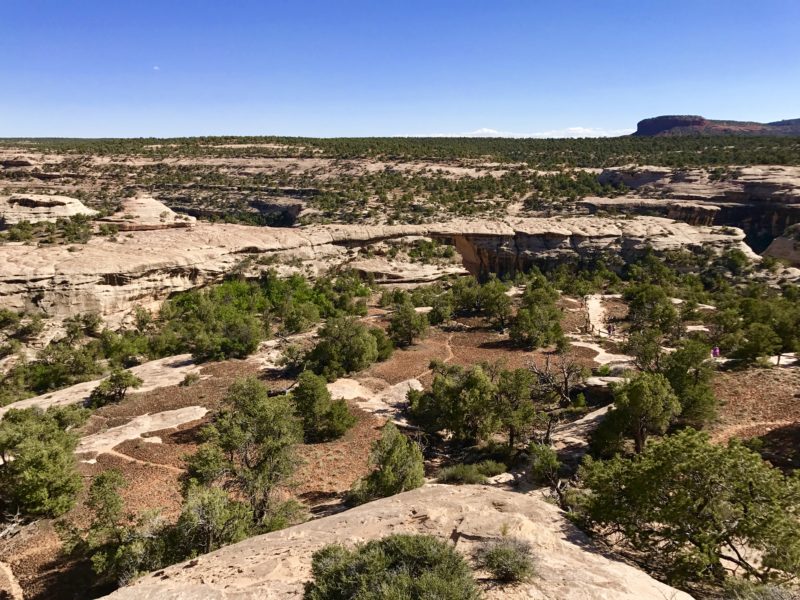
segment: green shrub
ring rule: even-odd
[[[236,380],[229,388],[223,408],[204,431],[208,441],[192,456],[187,458],[187,479],[200,484],[209,485],[222,482],[250,504],[255,526],[261,527],[284,508],[278,491],[289,482],[298,464],[296,446],[302,439],[301,421],[294,414],[295,406],[288,395],[270,397],[266,386],[254,377]]]
[[[800,599],[800,591],[776,585],[763,584],[759,584],[742,580],[737,577],[730,577],[726,582],[724,586],[726,600],[796,600]]]
[[[297,385],[291,393],[292,398],[297,410],[297,415],[302,419],[304,432],[306,440],[313,442],[333,440],[340,437],[355,424],[356,418],[350,413],[346,401],[342,399],[333,401],[327,388],[325,379],[309,371],[304,371],[298,379]]]
[[[479,364],[467,370],[459,366],[433,362],[431,366],[434,373],[434,379],[430,391],[409,390],[408,395],[410,407],[409,411],[412,419],[426,431],[433,434],[443,430],[449,430],[456,439],[475,442],[488,439],[502,424],[501,418],[498,414],[497,387],[483,368]]]
[[[8,309],[2,308],[0,311],[0,330],[15,328],[19,325],[21,319],[21,315],[14,311]]]
[[[476,554],[476,562],[482,568],[490,572],[495,579],[504,582],[525,582],[535,575],[535,566],[531,546],[527,541],[514,538],[503,538],[498,541],[485,543],[480,546]]]
[[[330,319],[320,331],[320,338],[317,344],[309,353],[307,359],[308,367],[316,373],[325,377],[328,381],[332,381],[346,374],[363,370],[376,360],[378,356],[378,350],[376,336],[372,335],[367,327],[350,317]]]
[[[422,453],[418,445],[401,433],[390,420],[383,426],[381,438],[373,443],[370,458],[370,465],[373,470],[364,478],[355,483],[348,496],[348,503],[353,504],[361,504],[375,499],[389,496],[414,489],[424,484],[424,470]]]
[[[129,388],[138,388],[142,383],[141,379],[129,371],[121,369],[114,369],[111,374],[96,387],[91,393],[89,397],[88,404],[91,408],[98,408],[111,403],[120,403],[125,397]]]
[[[503,463],[491,460],[486,460],[477,463],[467,464],[459,464],[441,469],[437,478],[438,483],[463,484],[482,484],[486,483],[488,477],[493,477],[507,471],[507,466]]]
[[[319,310],[316,305],[311,302],[290,302],[284,312],[283,319],[283,328],[288,333],[298,333],[307,330],[319,321],[320,317]]]
[[[380,598],[402,600],[478,600],[480,595],[467,562],[452,546],[431,536],[419,535],[393,535],[357,546],[351,550],[339,545],[329,545],[314,553],[312,561],[312,581],[306,584],[304,600],[344,600],[358,598]]]
[[[763,581],[788,579],[800,575],[800,522],[796,513],[800,484],[796,477],[788,477],[739,442],[723,445],[710,442],[707,435],[688,429],[648,445],[642,453],[632,458],[615,457],[607,462],[585,458],[578,474],[584,488],[574,498],[575,513],[586,527],[600,535],[613,535],[614,542],[632,548],[650,563],[662,565],[671,581],[682,583],[709,580],[719,582],[727,570],[737,569]],[[747,550],[759,548],[757,560]]]
[[[485,484],[487,481],[487,476],[482,473],[476,464],[459,464],[441,469],[437,478],[437,483],[450,484]]]
[[[508,468],[507,465],[501,462],[493,460],[485,460],[476,464],[478,471],[487,477],[493,477],[506,472]]]
[[[427,315],[430,324],[437,325],[449,321],[452,317],[454,310],[454,300],[451,292],[446,292],[435,297],[431,304],[431,310]]]
[[[182,387],[189,387],[199,382],[201,378],[199,373],[191,372],[193,373],[187,373],[184,378],[179,385]]]
[[[535,349],[558,343],[564,336],[560,323],[561,313],[555,303],[559,294],[548,285],[536,286],[532,284],[526,288],[521,300],[521,306],[511,324],[509,332],[510,339],[515,345],[531,349]]]
[[[389,330],[389,336],[394,343],[398,346],[408,346],[412,344],[416,338],[424,337],[428,329],[428,321],[426,315],[417,312],[412,304],[408,303],[395,305],[393,314],[390,321]]]
[[[4,515],[20,514],[23,518],[48,517],[61,515],[73,506],[76,496],[81,487],[81,478],[76,469],[74,452],[79,438],[71,430],[85,419],[86,412],[79,409],[51,409],[45,412],[35,408],[22,410],[12,409],[7,412],[0,422],[0,524]]]
[[[531,479],[535,482],[540,484],[553,485],[557,484],[559,470],[561,465],[557,455],[554,449],[547,445],[543,444],[532,443],[529,447],[530,463],[529,474]]]
[[[378,354],[376,360],[380,362],[388,360],[394,352],[394,345],[392,341],[383,329],[376,327],[368,329],[370,333],[375,338]]]

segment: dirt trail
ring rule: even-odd
[[[442,362],[445,364],[449,363],[454,357],[454,353],[452,349],[452,339],[455,333],[451,333],[446,337],[445,347],[447,354],[446,358],[444,358]],[[424,371],[416,375],[414,379],[420,380],[425,377],[432,374],[432,369],[429,368]]]
[[[131,462],[150,467],[165,469],[180,475],[184,473],[185,470],[171,465],[156,463],[135,458],[131,456],[112,449],[102,453],[104,454],[112,456]]]
[[[10,600],[24,600],[24,592],[11,568],[7,563],[0,561],[0,583],[5,579],[8,583],[6,588],[0,587],[0,591],[4,591],[10,594]]]
[[[588,314],[589,322],[592,328],[592,333],[601,337],[607,337],[611,338],[616,337],[608,333],[607,316],[607,312],[603,304],[603,299],[618,299],[622,297],[620,294],[593,294],[586,297],[586,309]]]

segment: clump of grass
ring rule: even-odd
[[[724,585],[726,597],[732,600],[798,600],[800,594],[795,590],[775,585],[767,585],[744,581],[733,578],[730,578]]]
[[[493,460],[485,460],[476,464],[478,471],[487,477],[492,477],[503,473],[507,471],[507,465],[501,462]]]
[[[456,484],[483,484],[487,482],[487,477],[495,476],[506,471],[507,468],[505,464],[491,460],[486,460],[481,462],[472,464],[459,464],[444,468],[440,472],[437,478],[437,482],[441,483]]]
[[[200,375],[197,373],[187,373],[184,378],[179,385],[182,387],[188,387],[197,383],[200,381]]]
[[[489,571],[496,580],[507,583],[527,581],[535,575],[535,565],[532,550],[528,542],[515,538],[505,537],[497,541],[484,543],[479,548],[476,554],[476,561],[479,567]]]

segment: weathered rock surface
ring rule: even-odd
[[[600,183],[622,184],[636,191],[637,196],[670,204],[676,201],[693,203],[694,208],[685,207],[676,212],[668,208],[656,211],[693,224],[706,224],[736,226],[746,231],[748,245],[758,252],[762,251],[789,226],[800,222],[800,167],[784,166],[756,166],[737,168],[716,177],[701,168],[678,171],[667,167],[624,167],[604,170],[599,177]],[[618,210],[637,214],[653,212],[654,206],[637,207],[635,200],[617,198]],[[715,211],[713,221],[708,222],[709,211]]]
[[[178,214],[159,201],[148,195],[141,195],[123,200],[121,210],[113,215],[100,219],[101,222],[113,224],[121,231],[132,231],[153,230],[192,226],[196,221],[195,217]]]
[[[457,550],[470,557],[482,541],[500,539],[502,531],[530,542],[538,559],[537,576],[529,583],[512,586],[487,586],[485,597],[489,599],[589,600],[690,600],[691,596],[656,581],[641,571],[604,554],[568,521],[558,508],[534,496],[483,486],[458,486],[428,485],[423,488],[374,502],[331,516],[251,539],[145,577],[108,597],[117,600],[240,600],[302,598],[303,584],[310,576],[311,554],[327,543],[351,543],[379,538],[392,533],[422,533],[453,541]]]
[[[616,197],[586,197],[578,203],[588,208],[592,214],[602,211],[657,215],[676,220],[683,221],[692,225],[699,225],[708,226],[713,225],[719,211],[720,207],[716,205],[697,201],[665,200],[632,196],[620,196]]]
[[[14,194],[8,197],[0,197],[0,216],[8,226],[24,221],[28,221],[32,223],[45,221],[54,222],[59,218],[68,218],[75,215],[82,214],[92,216],[98,212],[85,206],[80,200],[64,196],[35,194]]]
[[[129,371],[141,379],[143,384],[135,390],[140,393],[151,391],[159,388],[179,384],[189,373],[200,375],[200,366],[193,361],[190,354],[182,354],[146,362],[140,365],[130,368]],[[51,407],[57,407],[71,405],[86,401],[94,389],[101,383],[103,379],[96,379],[16,402],[0,407],[0,420],[10,409],[19,409],[38,408],[42,410],[46,410]]]
[[[791,226],[782,236],[775,238],[763,254],[787,262],[793,266],[800,267],[800,225]]]
[[[340,225],[303,228],[270,228],[200,223],[190,228],[130,232],[116,241],[94,236],[87,244],[75,247],[57,246],[7,245],[0,248],[0,303],[13,310],[42,310],[50,316],[61,317],[93,311],[113,320],[122,318],[136,303],[151,307],[176,292],[216,282],[236,267],[247,268],[247,261],[266,259],[283,272],[301,267],[312,274],[332,264],[344,264],[353,257],[348,249],[407,235],[424,235],[453,242],[461,255],[465,267],[474,274],[512,273],[542,259],[606,252],[632,256],[651,246],[655,251],[710,246],[719,251],[737,247],[751,254],[741,231],[698,227],[657,217],[621,218],[576,217],[541,219],[510,219],[494,221],[462,220],[438,224],[372,227]]]

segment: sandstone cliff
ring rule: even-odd
[[[91,216],[97,214],[95,210],[88,208],[79,200],[65,196],[34,194],[15,194],[8,197],[0,197],[0,217],[8,226],[24,221],[28,221],[32,223],[45,221],[54,222],[59,218],[67,218],[75,215],[82,214]]]
[[[114,600],[225,600],[302,598],[303,583],[310,577],[311,554],[327,543],[353,543],[382,537],[391,533],[423,533],[451,540],[458,551],[470,558],[480,542],[500,538],[502,531],[530,542],[538,559],[537,576],[529,583],[512,586],[486,585],[486,599],[601,600],[691,600],[690,596],[654,580],[644,573],[605,554],[564,518],[559,509],[535,496],[484,486],[456,486],[428,485],[420,489],[377,501],[331,516],[251,539],[145,577],[108,597]]]
[[[121,231],[132,231],[165,229],[179,227],[190,227],[196,222],[195,216],[179,215],[162,203],[146,193],[138,196],[123,200],[121,210],[113,215],[100,219],[101,222],[114,225]]]
[[[630,258],[650,246],[658,251],[709,246],[721,251],[738,247],[751,254],[741,231],[698,227],[657,217],[621,218],[559,217],[547,219],[509,219],[494,221],[458,220],[439,224],[373,227],[339,225],[288,229],[200,223],[191,228],[134,231],[113,240],[96,236],[82,246],[54,246],[6,245],[0,249],[0,301],[6,308],[43,310],[48,316],[63,317],[92,311],[113,319],[121,317],[136,304],[154,305],[174,293],[212,283],[238,267],[244,269],[261,261],[275,265],[280,270],[302,269],[311,274],[358,258],[355,249],[385,240],[410,235],[422,235],[452,242],[461,255],[465,267],[476,275],[512,273],[539,260],[612,251]]]
[[[745,231],[748,244],[759,253],[788,227],[800,221],[800,167],[755,166],[738,168],[715,174],[701,169],[677,171],[671,168],[642,166],[606,169],[599,176],[600,183],[622,184],[636,191],[637,197],[672,204],[677,201],[695,205],[676,213],[665,207],[658,209],[658,214],[665,214],[695,224],[708,224],[709,210],[715,211],[711,224],[739,227]],[[605,199],[607,205],[618,203],[617,210],[639,214],[644,212],[628,197]]]
[[[800,267],[800,225],[791,226],[782,236],[775,238],[763,254],[786,262],[795,267]]]

